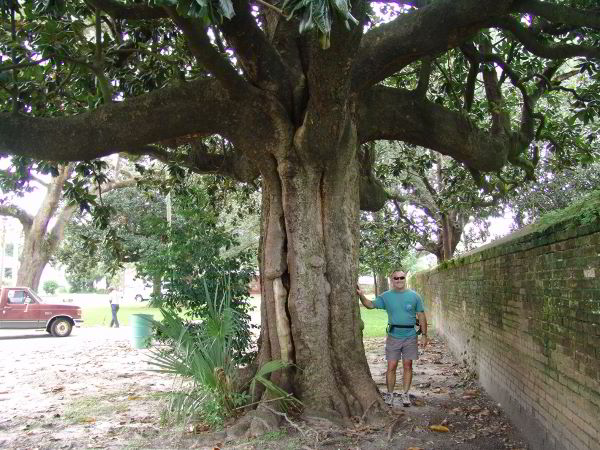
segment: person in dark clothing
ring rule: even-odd
[[[110,327],[116,326],[114,327],[119,329],[119,324],[118,320],[117,315],[119,308],[119,293],[113,288],[108,288],[109,296],[109,302],[111,306],[111,311],[112,319],[110,323]]]

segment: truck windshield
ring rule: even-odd
[[[41,303],[45,303],[37,293],[31,290],[29,290],[28,295],[33,298],[36,302]]]

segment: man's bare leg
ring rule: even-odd
[[[404,393],[408,393],[409,390],[412,382],[413,368],[412,370],[412,360],[403,360],[403,383]]]
[[[403,405],[404,407],[410,406],[410,398],[408,393],[411,385],[412,379],[412,360],[403,360],[403,392],[401,396]]]
[[[393,395],[394,390],[396,382],[396,372],[398,364],[398,360],[388,360],[388,365],[386,375],[386,381],[388,392],[389,394]]]

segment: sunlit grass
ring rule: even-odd
[[[386,335],[386,329],[388,321],[386,310],[373,309],[369,309],[362,307],[360,307],[361,318],[364,324],[363,335],[364,338],[383,337]]]
[[[82,307],[83,325],[85,327],[102,326],[109,326],[111,321],[111,312],[110,305],[104,306]],[[130,322],[130,316],[133,314],[152,314],[155,320],[163,319],[158,308],[152,308],[145,305],[130,305],[126,306],[121,306],[117,315],[120,325],[124,326],[128,326]]]

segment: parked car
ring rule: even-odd
[[[34,291],[26,287],[2,287],[0,295],[0,329],[44,329],[53,336],[60,337],[65,337],[70,335],[74,326],[79,326],[83,323],[81,307],[72,305],[45,303]]]

